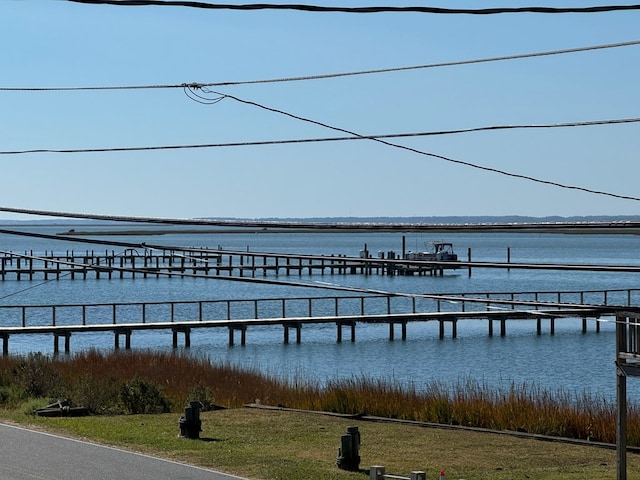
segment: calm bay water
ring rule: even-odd
[[[486,321],[463,321],[458,324],[458,338],[439,339],[437,323],[409,324],[407,341],[388,341],[388,325],[358,325],[356,342],[337,343],[335,325],[304,326],[301,344],[282,344],[282,327],[257,327],[247,330],[247,345],[229,347],[227,329],[205,329],[192,331],[190,353],[207,356],[214,360],[256,368],[284,378],[299,378],[323,383],[329,379],[362,376],[412,384],[419,387],[431,381],[458,382],[471,378],[500,388],[516,382],[579,393],[586,391],[613,399],[615,394],[615,351],[614,324],[603,318],[600,334],[595,332],[595,323],[590,321],[588,334],[581,334],[581,320],[556,321],[556,335],[550,335],[543,321],[543,335],[536,335],[535,322],[507,322],[507,336],[488,337]],[[0,305],[228,299],[336,295],[334,291],[189,278],[106,279],[17,281],[12,278],[0,284]],[[449,271],[442,277],[365,276],[357,275],[305,275],[285,278],[310,284],[350,286],[405,293],[453,293],[620,289],[640,287],[637,273],[617,273],[475,269],[470,278],[466,270]],[[407,250],[421,250],[425,240],[450,240],[462,261],[471,249],[473,261],[506,261],[508,247],[512,262],[640,265],[640,238],[632,235],[494,234],[468,234],[426,235],[405,233]],[[178,246],[198,246],[250,251],[357,256],[366,242],[369,252],[402,250],[402,233],[278,233],[250,232],[239,234],[210,233],[194,235],[177,232],[163,235],[90,237],[117,241]],[[121,253],[122,247],[100,246],[0,234],[0,250],[35,253],[95,250]],[[34,351],[53,352],[52,336],[12,336],[10,343],[11,353]],[[171,351],[170,332],[133,332],[132,347]],[[75,334],[71,341],[72,352],[89,348],[112,349],[113,334]],[[51,234],[66,231],[68,226],[16,226],[2,228]],[[630,398],[640,402],[640,379],[629,381]],[[78,231],[94,228],[104,231],[106,227],[75,227]]]

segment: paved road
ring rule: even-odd
[[[179,480],[241,480],[239,477],[122,450],[26,429],[10,425],[0,423],[0,480],[67,480],[71,479],[92,480],[160,480],[164,479]]]

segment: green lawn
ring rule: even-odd
[[[411,471],[426,471],[428,479],[438,478],[439,470],[445,470],[447,479],[490,480],[524,479],[549,480],[616,479],[616,450],[521,438],[507,435],[423,427],[393,423],[368,422],[310,413],[240,408],[202,413],[201,440],[179,439],[178,414],[102,416],[75,418],[39,418],[16,412],[3,412],[5,419],[43,429],[228,472],[255,480],[295,480],[366,479],[371,465],[384,465],[388,474],[408,476]],[[346,472],[336,467],[340,438],[349,426],[358,426],[362,438],[360,472]],[[640,456],[628,454],[628,480],[640,479]]]

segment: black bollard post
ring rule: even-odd
[[[199,401],[191,401],[189,406],[185,408],[185,414],[179,419],[180,433],[180,437],[192,439],[198,439],[201,428],[200,411],[203,406]]]
[[[339,469],[353,471],[358,471],[360,460],[359,452],[360,440],[360,434],[357,427],[347,427],[347,434],[341,436],[341,447],[339,448],[338,457],[336,463]]]

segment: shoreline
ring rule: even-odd
[[[175,234],[188,235],[219,234],[229,235],[240,234],[297,234],[320,233],[355,233],[378,232],[401,233],[426,232],[449,233],[536,233],[569,234],[616,235],[640,235],[640,227],[591,226],[542,226],[538,225],[490,226],[472,226],[466,225],[457,227],[449,225],[447,226],[398,226],[328,227],[324,226],[316,228],[309,227],[273,228],[264,227],[260,228],[202,229],[143,229],[121,230],[79,230],[71,229],[64,232],[55,233],[59,236],[124,236],[151,235],[155,236]]]

